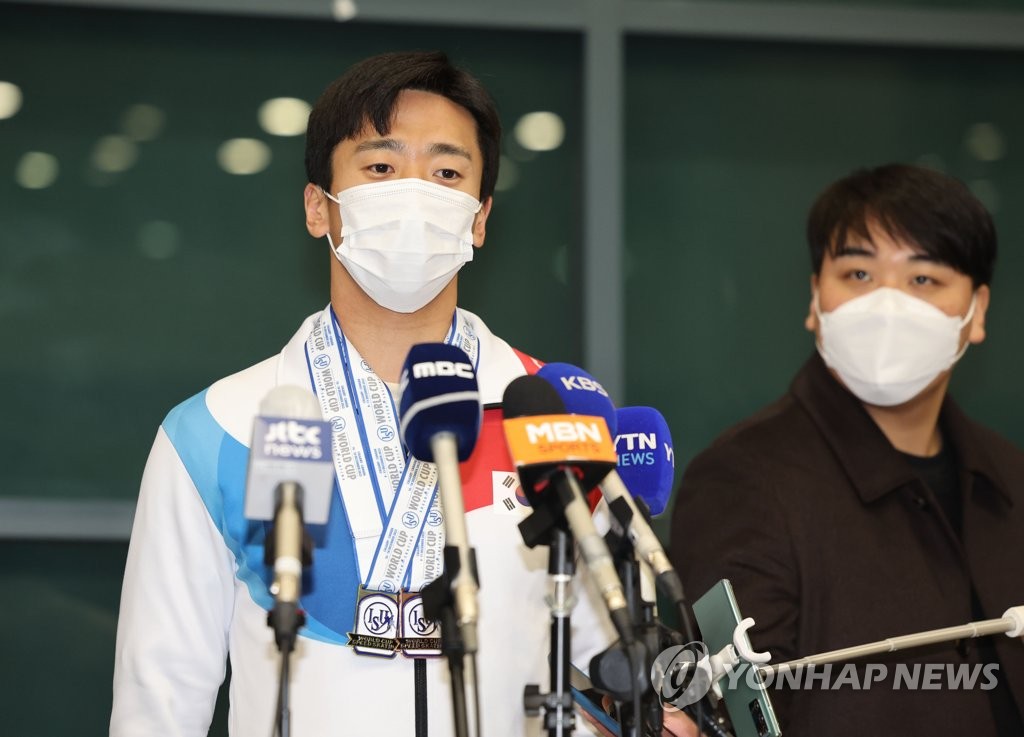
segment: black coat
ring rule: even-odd
[[[771,651],[773,663],[924,630],[963,624],[972,620],[972,586],[985,618],[999,618],[1009,606],[1024,605],[1024,454],[1001,437],[967,418],[947,396],[940,415],[945,439],[955,448],[960,470],[963,506],[962,537],[956,536],[935,498],[854,397],[832,377],[817,355],[802,368],[784,398],[727,432],[688,465],[675,503],[671,529],[671,555],[692,602],[721,578],[731,579],[742,614],[757,620],[750,636],[755,649]],[[872,683],[870,689],[770,691],[786,737],[890,735],[998,735],[988,692],[892,689],[895,663],[976,664],[978,640],[870,657],[865,662],[887,665],[888,681]],[[1001,665],[996,677],[1005,685],[1012,723],[1024,713],[1024,641],[997,634],[993,639]],[[833,684],[841,666],[833,666]]]

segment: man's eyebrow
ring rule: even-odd
[[[854,244],[845,244],[836,248],[833,255],[834,258],[845,257],[853,257],[858,256],[873,257],[876,255],[874,251],[862,246]]]
[[[384,150],[398,152],[402,151],[405,147],[403,143],[391,138],[382,138],[378,139],[372,139],[360,142],[356,147],[355,152],[358,153],[369,151],[375,151]]]
[[[396,152],[401,152],[407,149],[405,144],[393,138],[381,138],[362,141],[356,146],[355,153],[384,150]],[[454,144],[440,142],[430,144],[427,148],[427,153],[432,156],[441,155],[453,155],[465,158],[471,162],[474,158],[469,150]]]
[[[428,152],[432,155],[453,155],[463,157],[472,162],[473,157],[470,151],[466,149],[456,145],[448,143],[433,143],[428,148]]]
[[[836,249],[833,258],[850,257],[869,257],[873,258],[876,255],[874,251],[860,245],[852,244],[847,244]],[[933,255],[923,252],[913,254],[907,259],[912,262],[923,263],[933,263],[939,265],[949,265],[945,261]]]

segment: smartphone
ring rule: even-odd
[[[718,682],[736,737],[780,737],[781,731],[766,688],[759,673],[755,670],[749,673],[750,664],[743,663],[734,667],[733,673],[728,673]],[[705,644],[710,654],[715,654],[733,642],[733,635],[742,618],[729,579],[722,579],[693,604],[693,610]]]

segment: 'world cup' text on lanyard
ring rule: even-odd
[[[442,573],[444,537],[443,521],[437,495],[437,466],[409,457],[402,445],[395,405],[389,389],[344,337],[330,304],[316,320],[305,345],[311,380],[325,419],[332,424],[332,449],[341,500],[347,515],[362,583],[358,592],[354,628],[349,643],[358,654],[392,657],[400,647],[408,655],[439,654],[438,628],[425,625],[421,618],[400,615],[401,607],[411,613],[421,606],[419,590]],[[479,340],[461,310],[456,310],[445,342],[463,349],[477,368],[479,361]],[[419,623],[412,627],[405,620]]]

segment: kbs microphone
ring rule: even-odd
[[[327,521],[335,473],[331,453],[331,426],[322,420],[319,404],[310,390],[296,386],[284,385],[273,388],[260,403],[260,415],[255,418],[250,452],[244,513],[249,520],[273,520],[273,533],[266,541],[267,564],[273,564],[274,578],[270,591],[275,596],[275,604],[269,618],[279,647],[284,651],[290,650],[301,621],[298,605],[301,589],[303,553],[304,520],[318,525]]]
[[[684,600],[683,587],[660,542],[633,499],[630,488],[648,490],[642,497],[660,503],[659,512],[663,510],[672,488],[674,460],[668,426],[659,412],[650,408],[635,408],[617,411],[601,385],[582,369],[566,364],[549,364],[537,372],[554,387],[569,412],[584,412],[616,417],[618,458],[617,467],[601,480],[599,486],[614,516],[622,525],[639,558],[646,562],[655,575],[656,585],[677,607],[682,607]],[[692,639],[692,627],[687,616],[683,618],[687,636]],[[620,471],[633,481],[629,486],[625,483]],[[557,367],[547,371],[549,365]]]
[[[538,370],[537,375],[549,382],[558,392],[566,408],[571,414],[589,415],[603,417],[613,438],[617,435],[617,418],[615,409],[608,393],[597,380],[581,368],[565,363],[554,362],[546,364]]]
[[[482,420],[482,409],[477,381],[468,356],[458,347],[440,343],[414,345],[407,356],[401,375],[400,423],[402,439],[412,455],[419,460],[434,463],[438,469],[439,489],[446,540],[445,573],[451,584],[457,622],[466,653],[476,653],[478,609],[476,595],[478,588],[475,560],[469,547],[459,463],[469,458],[476,444]]]
[[[565,405],[552,385],[541,376],[521,376],[509,384],[503,397],[505,435],[522,487],[536,515],[541,506],[554,504],[559,508],[579,546],[582,557],[601,593],[612,621],[623,643],[629,645],[635,641],[627,600],[606,543],[596,530],[581,487],[592,488],[614,468],[616,458],[610,433],[602,416],[566,415]]]

